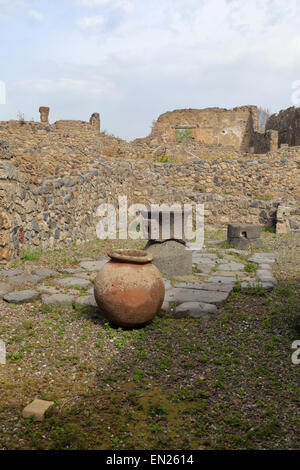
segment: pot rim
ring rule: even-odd
[[[108,256],[113,260],[119,261],[130,262],[140,264],[144,264],[149,263],[153,261],[153,255],[144,250],[122,249],[116,249],[118,250],[113,250],[107,253]]]

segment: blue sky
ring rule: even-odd
[[[97,111],[101,116],[101,127],[123,138],[131,139],[148,135],[151,124],[161,113],[178,108],[231,107],[247,104],[254,104],[268,108],[273,112],[292,105],[292,83],[300,78],[300,0],[42,0],[0,0],[0,29],[1,67],[0,80],[5,81],[7,89],[6,105],[0,105],[0,120],[16,119],[19,112],[24,113],[26,119],[39,119],[39,105],[51,106],[50,122],[65,119],[88,120],[91,114]]]

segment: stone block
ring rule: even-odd
[[[19,291],[11,292],[5,295],[4,295],[3,299],[7,302],[13,304],[23,304],[32,302],[38,299],[40,295],[39,292],[37,292],[33,290],[25,290],[23,291]]]
[[[174,240],[170,240],[160,243],[148,244],[145,249],[152,254],[154,258],[153,263],[160,271],[165,277],[170,278],[174,278],[192,273],[192,251],[186,249],[184,245]]]
[[[257,225],[243,224],[229,224],[227,232],[227,241],[231,244],[236,248],[241,249],[246,249],[250,246],[259,246],[261,243],[260,234],[261,236],[261,227]]]
[[[44,420],[46,411],[54,405],[54,402],[47,401],[38,399],[35,399],[34,401],[25,407],[22,413],[23,418],[28,418],[32,416],[33,416],[35,421],[42,421]]]
[[[253,239],[260,238],[261,234],[261,228],[259,225],[241,224],[228,224],[228,238],[244,238]]]

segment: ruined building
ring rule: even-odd
[[[49,124],[49,107],[40,108],[41,122],[15,121],[0,122],[0,264],[4,264],[21,254],[23,249],[39,249],[46,250],[67,245],[75,241],[82,242],[96,238],[97,208],[102,202],[117,205],[118,195],[127,195],[129,205],[137,202],[142,204],[205,203],[205,226],[210,229],[225,228],[229,222],[252,223],[276,227],[277,233],[300,231],[300,164],[299,109],[291,108],[269,118],[266,132],[258,132],[258,107],[244,106],[230,110],[215,108],[200,110],[177,110],[160,116],[148,137],[130,142],[100,132],[100,115],[94,112],[89,122],[64,120]],[[177,132],[184,139],[176,143]],[[168,160],[170,152],[177,158]]]

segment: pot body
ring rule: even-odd
[[[113,323],[122,327],[138,327],[152,320],[159,311],[163,303],[165,295],[165,288],[162,276],[158,269],[149,262],[145,264],[115,260],[111,260],[102,267],[97,276],[95,281],[94,290],[95,298],[103,316]]]

